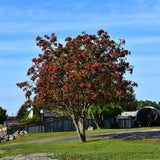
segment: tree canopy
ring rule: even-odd
[[[85,141],[85,122],[88,109],[91,104],[96,105],[100,103],[110,103],[112,102],[117,103],[127,101],[127,95],[133,94],[134,90],[133,87],[137,85],[136,83],[126,79],[124,75],[128,72],[131,74],[133,70],[133,66],[128,63],[126,57],[131,53],[121,46],[126,43],[123,39],[116,43],[115,41],[111,40],[107,32],[99,30],[96,35],[93,35],[83,32],[75,38],[68,37],[65,39],[66,43],[64,46],[57,42],[57,37],[52,32],[51,36],[44,35],[44,38],[38,37],[36,38],[38,46],[42,49],[42,53],[38,55],[38,58],[33,58],[32,61],[34,64],[28,71],[27,75],[30,76],[31,82],[26,81],[21,83],[16,84],[25,91],[25,95],[28,100],[31,101],[30,97],[33,92],[36,97],[36,106],[43,106],[51,109],[55,108],[59,110],[67,112],[71,115],[81,141]]]
[[[111,118],[111,117],[113,118],[117,116],[117,115],[121,113],[121,109],[119,105],[120,104],[112,103],[105,103],[107,104],[91,105],[88,110],[88,114],[91,115],[92,118],[97,128],[97,129],[104,128],[105,124],[104,125],[105,118]]]
[[[159,108],[160,110],[160,104],[159,106],[160,102],[157,103],[153,101],[147,100],[140,100],[138,101],[137,102],[137,109],[142,108],[140,107],[151,106],[157,108]]]
[[[18,111],[16,117],[21,119],[24,118],[24,114],[25,115],[27,111],[27,107],[26,104],[23,104]]]

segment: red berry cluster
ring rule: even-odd
[[[38,58],[33,58],[32,61],[34,64],[28,71],[27,75],[31,76],[30,79],[34,82],[32,87],[25,83],[18,83],[18,87],[25,88],[26,96],[28,99],[33,91],[36,97],[36,101],[37,105],[41,103],[50,104],[57,104],[54,106],[61,106],[61,109],[66,110],[75,110],[77,113],[84,106],[88,106],[95,103],[95,104],[103,102],[117,102],[125,100],[126,95],[134,93],[133,87],[137,84],[130,81],[125,80],[124,75],[128,70],[132,74],[133,67],[129,65],[125,58],[130,52],[127,50],[125,50],[120,46],[126,42],[121,40],[119,44],[110,39],[108,33],[102,30],[99,30],[97,35],[90,35],[83,32],[82,35],[79,35],[75,38],[68,37],[65,39],[66,45],[64,46],[58,43],[55,34],[51,34],[51,36],[44,35],[44,38],[38,37],[36,38],[37,44],[42,49],[42,53],[40,54]]]

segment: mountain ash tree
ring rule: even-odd
[[[25,91],[25,95],[29,102],[31,99],[31,95],[33,92],[36,97],[36,102],[37,108],[42,104],[49,109],[54,109],[63,111],[71,116],[81,142],[86,142],[85,130],[85,126],[88,109],[91,104],[108,103],[114,102],[115,103],[125,101],[127,96],[134,92],[133,88],[137,84],[127,79],[124,77],[127,72],[132,73],[133,67],[128,63],[126,57],[131,53],[121,46],[126,42],[122,39],[117,43],[109,38],[108,33],[102,30],[99,30],[96,35],[87,34],[84,32],[80,35],[74,38],[68,37],[65,39],[66,43],[64,46],[57,42],[57,37],[52,32],[51,36],[44,35],[44,38],[38,37],[36,38],[37,44],[42,50],[38,57],[32,59],[33,65],[28,71],[27,75],[30,76],[30,82],[26,81],[21,83],[16,84]]]

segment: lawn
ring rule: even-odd
[[[75,131],[72,131],[68,132],[57,132],[47,133],[33,134],[25,136],[23,136],[13,141],[6,142],[5,144],[15,143],[24,142],[37,140],[51,138],[65,137],[68,136],[77,136],[77,132]],[[103,129],[90,131],[86,131],[86,134],[91,134],[104,133],[119,132],[124,131],[139,130],[157,129],[160,129],[160,127],[143,127],[141,128],[137,128],[121,129]]]
[[[113,160],[135,160],[135,159],[139,160],[143,159],[144,160],[160,159],[160,141],[159,139],[155,140],[135,139],[131,140],[103,139],[94,139],[90,140],[86,140],[88,141],[86,143],[82,143],[78,141],[55,142],[39,143],[31,144],[27,144],[9,145],[3,146],[3,144],[0,145],[0,150],[7,151],[3,153],[0,153],[0,158],[13,155],[28,153],[55,153],[55,158],[67,160],[65,159],[79,159],[84,160],[88,159],[89,160],[93,159],[100,160],[108,160],[106,159]],[[61,132],[57,133],[52,133],[38,134],[20,137],[19,141],[27,141],[39,139],[47,137],[48,135],[52,136],[49,138],[73,135],[76,135],[76,132]],[[106,130],[108,129],[104,130],[87,131],[87,134],[100,133],[115,131],[115,130]],[[122,131],[120,130],[116,130],[117,131]],[[149,128],[144,128],[147,129]]]

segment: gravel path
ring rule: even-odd
[[[92,135],[88,135],[88,138],[101,138],[116,139],[123,139],[138,138],[142,138],[155,139],[160,138],[160,129],[152,129],[150,130],[142,130],[126,131],[122,132],[110,133],[104,133]]]
[[[103,133],[91,135],[87,135],[87,139],[99,138],[112,139],[124,139],[137,138],[141,138],[156,139],[160,138],[160,129],[154,129],[150,130],[140,130],[119,132],[111,133]],[[54,154],[50,153],[36,153],[34,154],[26,154],[9,157],[2,158],[2,160],[49,160],[53,159]],[[69,141],[78,140],[78,136],[68,136],[70,137],[53,138],[40,140],[27,142],[20,143],[16,143],[10,144],[8,145],[24,144],[41,143],[46,142],[63,141]]]
[[[2,158],[0,159],[3,160],[55,160],[57,159],[53,159],[54,154],[52,153],[36,153],[32,154],[25,154],[21,155],[13,156]]]

